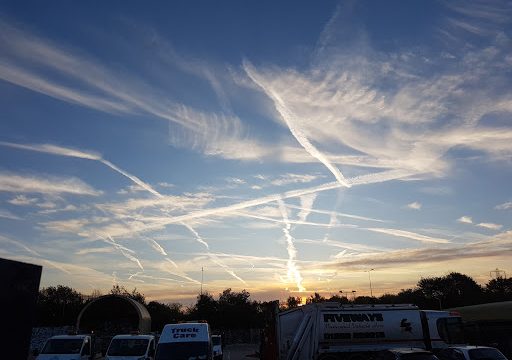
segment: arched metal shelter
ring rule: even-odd
[[[77,331],[81,333],[112,334],[126,334],[134,331],[138,331],[143,334],[151,332],[151,318],[149,313],[144,305],[130,298],[119,295],[106,295],[93,300],[84,307],[78,316],[76,326]]]

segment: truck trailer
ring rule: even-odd
[[[434,350],[446,347],[451,343],[462,344],[460,325],[460,318],[445,311],[423,311],[412,305],[345,305],[334,302],[310,304],[275,314],[275,328],[270,331],[275,333],[275,352],[273,357],[282,360],[345,360],[368,359],[373,352],[394,348],[419,348],[427,350]]]

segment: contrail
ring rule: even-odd
[[[378,219],[367,217],[350,214],[345,213],[335,212],[336,216],[341,217],[345,217],[353,219],[360,220],[376,222],[384,223],[389,221]],[[315,209],[309,209],[307,210],[311,213],[324,214],[329,215],[334,214],[332,213],[334,212],[330,211]],[[303,207],[298,206],[290,204],[285,205],[289,208],[297,209],[302,211]]]
[[[174,261],[167,257],[166,256],[165,260],[172,264],[175,268],[178,268],[178,266]]]
[[[191,233],[193,233],[197,241],[202,244],[209,250],[209,244],[203,240],[199,234],[189,225],[185,223],[181,222],[181,224],[187,228]]]
[[[107,234],[106,237],[107,235],[108,240],[104,237],[98,234],[95,234],[99,237],[108,243],[112,245],[118,250],[122,253],[121,254],[131,261],[135,262],[143,272],[145,270],[144,269],[140,261],[134,256],[129,253],[135,253],[134,251],[116,243],[115,241],[111,236]]]
[[[333,225],[333,224],[320,223],[288,219],[286,223],[283,219],[278,219],[259,215],[241,211],[236,212],[236,214],[241,216],[272,222],[283,224],[298,225],[302,225],[320,227],[330,227],[337,226],[335,227],[354,228],[358,228],[358,226],[353,224],[341,224],[337,223]]]
[[[166,263],[161,263],[158,268],[161,270],[173,275],[180,277],[189,281],[196,284],[200,284],[200,282],[187,276],[184,272],[178,271],[174,271],[169,268]],[[178,267],[176,263],[169,258],[166,257],[165,260],[175,268],[178,269]]]
[[[408,231],[396,229],[382,228],[365,228],[364,230],[381,233],[398,237],[402,237],[422,242],[426,242],[443,244],[450,243],[450,241],[446,239],[440,238],[435,238]]]
[[[142,238],[148,241],[153,248],[155,250],[161,254],[162,255],[166,256],[168,255],[166,252],[158,242],[151,238],[150,237],[142,236]]]
[[[209,255],[211,261],[220,266],[229,274],[233,277],[241,282],[245,285],[247,285],[247,283],[241,278],[231,269],[220,261],[215,255],[209,253],[208,255]]]
[[[285,225],[283,228],[283,232],[285,236],[287,243],[287,250],[289,258],[287,264],[288,271],[287,275],[289,280],[294,279],[296,283],[299,292],[302,292],[306,290],[301,283],[303,279],[296,265],[295,258],[296,260],[297,251],[295,247],[293,242],[293,238],[290,233],[291,224],[289,222],[288,217],[284,203],[280,198],[278,201],[279,208],[283,218]]]
[[[149,231],[167,225],[185,222],[196,219],[212,216],[219,216],[239,211],[240,210],[273,202],[283,199],[298,197],[309,194],[336,189],[344,187],[337,182],[330,182],[318,186],[302,189],[289,191],[282,194],[275,194],[222,207],[201,210],[178,216],[168,218],[152,224],[148,225],[143,229],[137,231]],[[347,179],[353,185],[359,185],[377,183],[406,177],[412,175],[411,172],[396,170],[392,170],[369,174]],[[129,232],[117,234],[120,236],[128,233]]]
[[[128,280],[132,280],[135,277],[137,277],[143,274],[145,272],[141,271],[143,272],[137,272],[133,274],[129,274],[131,275],[128,277]],[[134,280],[136,281],[145,282],[142,280],[136,280],[138,279]]]
[[[341,192],[337,191],[337,196],[335,205],[333,209],[330,214],[330,218],[328,227],[323,240],[326,241],[329,239],[330,233],[331,228],[337,224],[338,222],[337,216],[337,212],[336,211],[341,201],[340,193]]]
[[[209,246],[191,226],[187,224],[183,223],[180,223],[184,226],[195,236],[197,241],[206,246],[208,253],[207,253],[210,260],[224,269],[225,271],[236,279],[242,282],[246,285],[247,285],[247,283],[237,275],[234,271],[224,264],[214,255],[209,252]]]
[[[352,186],[347,181],[339,169],[331,163],[329,159],[316,148],[309,140],[302,130],[295,126],[294,120],[295,116],[278,94],[272,89],[267,86],[262,82],[252,66],[246,61],[243,62],[243,67],[249,77],[259,86],[263,89],[265,93],[273,99],[276,108],[287,125],[290,131],[295,138],[309,154],[318,160],[328,168],[342,186],[347,187]]]
[[[307,218],[307,217],[311,212],[314,202],[318,194],[314,193],[312,194],[304,195],[300,197],[301,208],[299,213],[298,216],[300,220],[305,222]]]
[[[67,274],[71,274],[72,273],[60,265],[42,257],[42,255],[36,251],[30,248],[24,244],[18,241],[14,240],[11,239],[4,236],[0,235],[0,241],[2,241],[13,244],[24,249],[24,250],[33,255],[37,256],[38,259],[47,264]]]
[[[0,146],[4,146],[19,149],[51,154],[61,156],[78,158],[97,161],[103,164],[129,179],[137,185],[156,196],[157,197],[162,198],[165,197],[148,184],[143,181],[136,176],[129,173],[107,160],[104,159],[100,154],[73,149],[49,144],[20,144],[0,141]]]

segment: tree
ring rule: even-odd
[[[457,306],[461,306],[477,304],[481,302],[483,298],[483,289],[469,276],[456,272],[452,272],[445,276],[441,277],[423,278],[418,283],[418,287],[423,293],[426,298],[431,300],[437,300],[439,308],[448,308]]]
[[[132,291],[133,292],[129,292],[124,286],[116,284],[112,288],[110,293],[114,295],[118,295],[125,296],[145,305],[145,298],[144,294],[140,293],[135,287]]]
[[[152,301],[145,305],[151,317],[152,330],[154,331],[161,332],[165,324],[176,322],[183,320],[185,316],[182,310],[182,305],[178,303],[164,304],[156,301]]]
[[[348,304],[349,302],[347,296],[339,295],[335,294],[337,295],[332,295],[331,298],[327,299],[329,300],[327,301],[338,302],[342,304]]]
[[[255,303],[250,301],[250,293],[245,290],[245,289],[240,292],[234,292],[230,287],[222,292],[219,296],[218,304],[219,308],[219,323],[222,327],[233,328],[248,328],[255,327],[258,320],[258,310]]]
[[[215,300],[212,295],[207,292],[204,293],[199,295],[198,294],[196,304],[188,310],[189,320],[205,320],[209,322],[213,327],[217,327],[217,318],[218,304]]]
[[[306,304],[315,303],[325,302],[326,301],[325,297],[321,296],[319,293],[315,292],[315,293],[309,296],[306,300]]]
[[[83,295],[71,288],[66,286],[59,285],[55,287],[51,286],[40,290],[37,305],[37,324],[40,326],[51,326],[74,325],[77,317],[84,304],[84,300]]]
[[[290,296],[286,301],[286,308],[289,309],[295,308],[299,306],[301,303],[301,299],[300,297],[296,297]]]
[[[486,285],[485,290],[488,300],[493,302],[498,301],[503,301],[512,300],[512,278],[497,277],[497,278],[490,280]]]

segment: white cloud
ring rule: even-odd
[[[19,144],[7,142],[0,142],[0,146],[5,146],[13,148],[38,152],[61,156],[72,157],[98,161],[113,170],[126,177],[140,187],[158,197],[162,197],[162,195],[148,184],[137,177],[120,168],[111,162],[102,158],[99,154],[92,152],[85,151],[59,146],[48,144]]]
[[[37,198],[30,198],[24,195],[18,195],[11,199],[7,202],[13,205],[24,206],[31,205],[37,203],[39,199]]]
[[[305,195],[300,197],[301,208],[297,216],[298,216],[299,220],[304,222],[306,221],[308,216],[311,212],[314,202],[317,196],[318,195],[314,193],[312,194]]]
[[[288,127],[291,133],[303,148],[313,157],[323,164],[334,176],[341,186],[350,187],[344,176],[341,172],[310,140],[306,131],[301,127],[300,120],[301,113],[298,115],[293,111],[280,94],[279,91],[274,88],[272,83],[267,81],[247,60],[243,65],[244,70],[253,81],[260,86],[267,96],[272,99],[277,111]]]
[[[297,174],[289,173],[287,174],[281,175],[279,178],[275,179],[270,182],[273,185],[277,186],[281,186],[290,184],[303,183],[308,183],[313,181],[319,178],[321,176],[316,175],[306,174]]]
[[[67,193],[68,194],[81,195],[98,196],[103,192],[94,189],[76,177],[66,177],[68,178],[52,176],[39,177],[24,175],[20,175],[12,173],[0,173],[0,191],[8,192],[23,193],[59,194]]]
[[[407,208],[414,210],[420,210],[422,208],[422,204],[416,201],[408,204],[407,203]]]
[[[201,151],[208,155],[233,159],[252,160],[272,154],[270,149],[256,141],[248,138],[245,127],[236,116],[203,112],[172,101],[168,97],[166,89],[160,89],[151,85],[142,77],[136,79],[120,73],[101,64],[84,54],[55,44],[48,40],[20,30],[4,22],[0,22],[0,29],[5,36],[0,41],[4,56],[0,68],[0,79],[58,99],[109,113],[126,114],[145,114],[170,123],[170,142],[177,146],[184,146]],[[205,66],[199,64],[193,65],[174,56],[173,64],[182,70],[207,80],[221,100],[227,105],[227,101],[219,81],[214,73]],[[47,79],[48,70],[60,75],[53,80]]]
[[[230,177],[231,178],[226,178],[226,181],[229,183],[238,185],[245,184],[246,182],[246,181],[240,178],[236,178]]]
[[[503,226],[499,224],[489,223],[478,223],[480,224],[476,224],[476,226],[491,230],[500,230]]]
[[[472,224],[473,222],[472,218],[468,216],[463,216],[456,220],[461,223]]]
[[[0,209],[0,218],[2,218],[12,220],[22,220],[21,218],[9,211],[5,209]]]
[[[505,210],[512,209],[512,202],[506,202],[502,204],[496,206],[495,209],[500,210]]]

